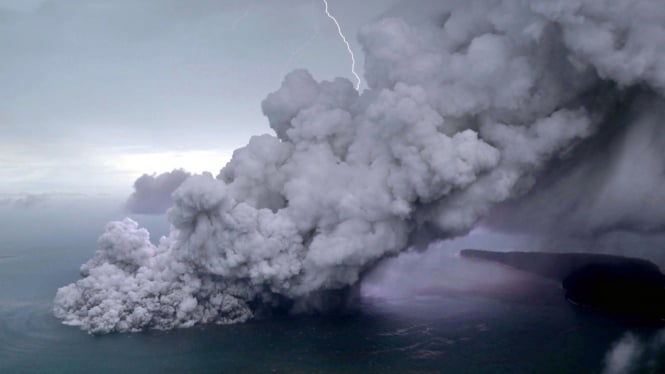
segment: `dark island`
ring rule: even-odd
[[[559,281],[565,292],[566,299],[575,304],[593,308],[617,316],[655,321],[665,320],[665,276],[655,264],[647,260],[613,255],[585,253],[549,253],[527,252],[498,252],[482,250],[466,249],[460,252],[462,257],[495,262]]]

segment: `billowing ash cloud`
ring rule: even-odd
[[[563,233],[596,237],[612,231],[661,232],[665,229],[665,159],[662,154],[665,144],[665,100],[651,92],[631,89],[633,96],[626,99],[627,103],[617,107],[611,124],[612,128],[575,150],[572,156],[549,169],[539,180],[531,191],[522,198],[499,205],[488,218],[487,224],[501,229],[538,230],[553,233]]]
[[[502,1],[438,1],[409,7],[403,18],[400,6],[389,16],[363,28],[359,36],[366,56],[366,79],[370,88],[359,95],[347,79],[318,83],[303,69],[287,75],[280,89],[268,96],[261,106],[277,136],[253,136],[248,145],[238,150],[219,176],[206,175],[189,177],[174,193],[174,207],[168,212],[173,231],[156,246],[149,241],[148,233],[131,220],[111,223],[101,238],[96,256],[82,266],[82,279],[57,291],[54,313],[66,323],[94,333],[183,326],[206,322],[229,323],[244,321],[274,307],[287,308],[294,312],[331,307],[330,294],[353,287],[377,262],[427,238],[440,238],[467,233],[498,203],[526,194],[551,165],[561,162],[589,142],[613,130],[617,105],[635,102],[635,89],[654,101],[665,85],[665,13],[661,1],[599,1],[506,0]]]
[[[134,183],[134,192],[131,194],[126,203],[126,208],[130,213],[145,214],[163,214],[173,203],[171,195],[191,174],[182,169],[175,169],[175,170],[157,175],[151,175],[145,174],[138,178]]]

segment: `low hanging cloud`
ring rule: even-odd
[[[24,208],[30,208],[38,205],[48,200],[50,196],[46,194],[25,194],[25,195],[3,196],[5,197],[0,196],[0,206],[6,206]]]
[[[157,175],[152,175],[144,174],[134,182],[134,191],[128,199],[125,206],[129,213],[138,214],[163,214],[173,205],[172,194],[191,174],[182,169],[175,169],[175,170]]]
[[[209,175],[190,176],[173,194],[174,206],[168,213],[173,230],[156,245],[151,244],[148,232],[131,219],[109,223],[94,257],[81,267],[83,278],[57,291],[54,303],[55,316],[93,333],[190,326],[199,323],[233,323],[245,321],[275,307],[297,312],[326,309],[341,301],[338,295],[357,286],[362,276],[383,259],[396,255],[418,242],[464,235],[474,228],[497,204],[525,197],[552,168],[570,158],[602,157],[577,153],[586,148],[592,153],[601,151],[588,145],[616,131],[617,107],[636,108],[640,102],[659,102],[665,88],[665,13],[659,0],[597,1],[506,0],[490,2],[427,1],[427,7],[398,7],[388,16],[362,28],[359,38],[365,54],[367,90],[359,94],[348,79],[317,82],[305,69],[287,74],[280,88],[265,98],[261,107],[276,135],[253,136],[245,147],[238,149],[216,179]],[[640,116],[625,117],[626,126],[640,128]]]
[[[0,207],[8,207],[24,209],[28,209],[42,206],[43,205],[54,200],[69,198],[80,198],[85,196],[84,194],[72,193],[21,193],[17,194],[0,194]]]

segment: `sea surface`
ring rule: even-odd
[[[79,265],[92,256],[96,240],[108,219],[123,218],[113,203],[70,202],[65,206],[57,204],[36,209],[2,208],[0,214],[3,224],[0,232],[0,373],[423,373],[601,373],[608,350],[627,332],[647,337],[655,333],[656,328],[619,321],[571,305],[565,301],[555,283],[521,274],[510,275],[506,269],[479,268],[487,276],[481,283],[447,272],[420,280],[415,272],[386,271],[383,276],[374,276],[364,290],[357,309],[346,314],[328,315],[287,316],[235,325],[208,325],[176,330],[92,336],[74,327],[64,326],[51,314],[51,302],[57,288],[77,280]],[[136,217],[158,234],[166,232],[165,217]],[[451,259],[451,268],[462,269],[458,259]],[[409,286],[392,293],[398,283]]]

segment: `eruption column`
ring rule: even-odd
[[[238,150],[215,178],[210,174],[189,176],[172,195],[173,205],[168,214],[172,230],[156,244],[151,241],[148,232],[130,219],[110,223],[100,238],[96,254],[81,267],[82,278],[57,290],[53,313],[65,323],[95,333],[166,329],[206,323],[237,323],[267,315],[274,309],[297,312],[333,310],[345,306],[364,275],[382,261],[412,247],[468,233],[500,204],[511,204],[542,185],[551,186],[547,177],[562,170],[561,164],[576,161],[589,167],[577,169],[584,175],[616,158],[606,152],[631,155],[630,162],[611,163],[626,177],[616,184],[603,174],[592,181],[566,178],[567,191],[578,199],[581,186],[588,186],[589,195],[606,196],[603,201],[622,201],[615,210],[602,203],[602,227],[635,227],[656,220],[649,230],[660,230],[663,215],[649,207],[660,206],[662,160],[659,144],[665,81],[665,20],[661,0],[604,1],[600,0],[559,1],[548,0],[454,1],[405,1],[387,16],[360,29],[358,41],[363,46],[367,87],[361,97],[354,82],[340,78],[319,83],[304,69],[289,73],[278,90],[267,95],[261,107],[274,134],[251,137],[248,144]],[[543,209],[528,209],[540,216],[551,216],[549,206],[561,204],[561,193],[547,193]],[[625,140],[606,147],[606,136],[619,136],[625,127]],[[560,222],[570,217],[554,215]]]

